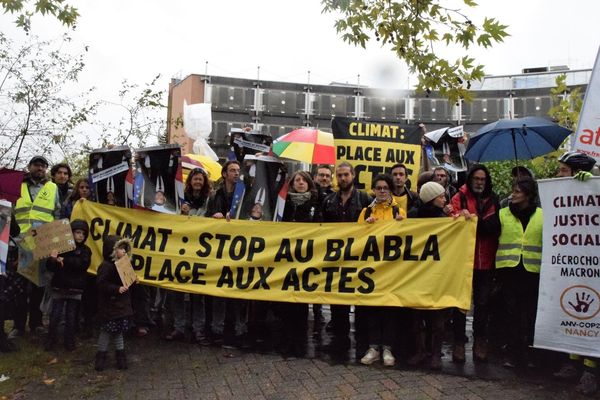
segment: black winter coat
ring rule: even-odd
[[[128,317],[134,314],[131,303],[131,299],[129,290],[122,294],[119,293],[119,288],[123,285],[119,276],[115,263],[112,261],[111,256],[117,237],[109,237],[104,240],[103,249],[104,260],[98,269],[97,276],[98,316],[101,322],[106,322],[115,319]]]
[[[316,195],[303,204],[297,206],[287,197],[282,218],[282,222],[320,222],[322,218],[320,213],[317,196]]]
[[[59,254],[63,259],[63,266],[61,267],[59,262],[53,258],[49,258],[46,265],[47,269],[54,273],[51,282],[52,289],[65,290],[75,293],[82,293],[86,285],[87,271],[91,262],[91,251],[89,247],[83,243],[78,243],[75,250],[65,253]]]
[[[437,207],[432,204],[432,202],[425,204],[419,199],[418,199],[408,213],[408,218],[426,218],[447,217],[447,216],[442,209]]]

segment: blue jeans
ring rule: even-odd
[[[65,320],[64,335],[64,340],[65,344],[74,344],[74,336],[77,311],[80,300],[65,298],[52,298],[52,306],[50,314],[48,338],[51,342],[57,340],[58,327],[62,318],[64,309]]]

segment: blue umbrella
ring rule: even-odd
[[[526,159],[530,159],[547,154],[558,149],[566,137],[570,135],[571,131],[561,126],[543,118],[533,117],[514,119],[502,119],[484,126],[470,137],[465,157],[469,160],[481,162]]]

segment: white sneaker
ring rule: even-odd
[[[392,353],[391,350],[386,348],[386,349],[383,350],[383,362],[384,366],[389,367],[393,367],[395,364],[395,358]]]
[[[369,348],[365,355],[361,358],[360,362],[365,365],[370,365],[376,361],[380,360],[380,352],[376,350],[373,348]]]

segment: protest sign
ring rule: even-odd
[[[370,189],[372,180],[377,174],[389,172],[392,166],[398,162],[406,165],[411,187],[416,189],[421,160],[421,128],[415,125],[406,125],[390,122],[382,123],[362,121],[336,117],[332,121],[332,129],[336,150],[336,158],[338,162],[346,161],[353,165],[356,175],[356,185],[358,189]]]
[[[542,263],[540,277],[540,286],[534,343],[534,347],[542,348],[596,357],[600,355],[600,178],[593,178],[586,182],[580,182],[571,178],[555,179],[539,181],[541,205],[544,211],[544,227]]]
[[[52,251],[56,250],[59,254],[70,251],[75,249],[75,243],[70,225],[69,220],[65,218],[44,224],[30,231],[26,234],[34,236],[33,259],[36,260],[49,257]]]
[[[181,150],[179,145],[174,144],[172,145],[163,145],[145,148],[136,150],[136,166],[135,183],[133,191],[134,201],[134,205],[137,207],[145,208],[164,213],[176,213],[179,208],[182,193],[177,193],[176,183],[178,175],[182,180],[181,167],[178,160],[181,156]]]
[[[113,234],[131,238],[133,249],[131,262],[141,283],[154,285],[169,289],[222,297],[275,301],[334,304],[379,305],[437,309],[455,307],[465,310],[470,308],[476,220],[441,218],[394,221],[380,221],[374,224],[344,223],[294,223],[234,220],[230,222],[207,218],[170,215],[107,206],[88,201],[77,202],[72,217],[85,220],[90,224],[90,234],[86,243],[93,251],[92,270],[102,262],[102,237]]]
[[[129,167],[131,159],[131,152],[128,146],[114,146],[116,147],[97,149],[92,151],[89,156],[89,172],[92,182],[90,185],[91,193],[91,199],[105,204],[109,204],[124,207],[129,207],[131,202],[128,196],[128,188],[126,182],[126,178],[129,172]]]
[[[115,261],[116,268],[122,283],[127,288],[137,281],[137,276],[132,266],[129,256],[125,254],[125,256]]]
[[[572,149],[576,151],[582,152],[596,159],[596,163],[600,163],[600,68],[600,49],[599,49],[589,83],[587,87],[583,105],[579,117],[577,129],[575,133],[575,138],[572,142]]]

